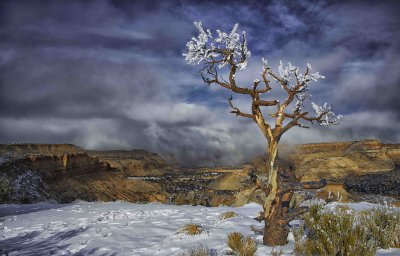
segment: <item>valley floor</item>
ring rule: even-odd
[[[226,244],[227,236],[230,232],[239,232],[252,235],[260,244],[256,255],[270,255],[272,250],[281,251],[286,255],[292,255],[294,243],[292,234],[289,238],[289,244],[280,248],[273,248],[262,245],[262,236],[255,236],[250,230],[250,225],[263,226],[253,219],[261,209],[258,204],[249,204],[242,207],[221,207],[181,206],[161,204],[136,204],[118,201],[120,202],[77,202],[70,204],[43,203],[28,205],[0,205],[0,255],[111,255],[177,255],[199,245],[207,246],[213,255],[223,255],[228,249]],[[207,231],[200,235],[191,236],[178,233],[178,228],[187,223],[201,224]],[[239,216],[222,221],[218,218],[220,214],[227,211],[235,211]],[[358,210],[378,206],[371,204],[365,203],[349,204],[347,205]],[[400,249],[380,250],[378,255],[400,255]],[[335,203],[327,206],[334,207]]]

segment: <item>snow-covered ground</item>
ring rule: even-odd
[[[242,207],[220,207],[182,206],[159,204],[136,204],[124,202],[76,202],[71,204],[42,203],[30,205],[0,205],[0,255],[62,255],[177,255],[184,252],[189,248],[205,245],[216,255],[223,255],[228,248],[226,244],[227,236],[230,232],[240,232],[244,234],[249,234],[256,238],[260,245],[257,254],[262,255],[270,255],[272,247],[262,246],[262,236],[256,236],[250,230],[250,225],[261,227],[263,225],[253,219],[260,210],[260,206],[256,204],[249,204]],[[178,228],[187,223],[200,224],[208,231],[200,235],[192,236],[177,233]],[[217,217],[222,213],[227,211],[235,211],[239,216],[222,221]],[[293,248],[293,238],[290,234],[288,245],[282,247],[282,251],[286,255],[292,254]],[[400,251],[396,250],[379,251],[379,255],[400,255]],[[359,204],[349,205],[358,209],[365,208]],[[377,206],[364,204],[367,208]],[[279,252],[281,248],[275,248]]]

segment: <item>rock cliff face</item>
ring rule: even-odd
[[[28,203],[51,199],[61,202],[70,202],[76,199],[105,201],[122,200],[133,202],[145,202],[156,201],[180,204],[198,204],[216,206],[221,204],[232,205],[241,205],[256,199],[251,191],[255,183],[255,173],[265,170],[265,157],[258,157],[250,164],[236,168],[228,167],[198,168],[182,168],[165,160],[157,154],[141,150],[88,151],[69,144],[14,144],[0,146],[0,203]],[[283,146],[279,153],[294,166],[296,174],[302,181],[317,180],[325,177],[329,182],[325,194],[332,192],[347,196],[346,188],[350,191],[364,191],[363,186],[372,187],[376,173],[385,174],[393,169],[400,161],[400,144],[382,144],[374,140],[367,141],[313,144],[290,146]],[[398,191],[398,183],[389,181],[394,175],[379,176],[383,187],[378,191]],[[377,193],[371,189],[367,190],[372,193]]]
[[[383,144],[383,146],[387,149],[387,153],[389,157],[393,160],[395,164],[400,166],[400,144]]]
[[[126,200],[132,202],[146,202],[156,200],[165,201],[165,196],[161,193],[160,186],[151,182],[132,180],[128,179],[125,172],[110,166],[110,164],[84,153],[84,150],[70,145],[41,145],[21,144],[19,145],[0,145],[3,161],[0,165],[0,203],[31,203],[51,199],[61,202],[70,202],[77,199],[92,201],[96,200],[101,201]]]
[[[97,157],[102,161],[109,163],[112,167],[121,170],[128,176],[160,176],[168,173],[169,172],[173,171],[173,167],[169,165],[166,161],[157,154],[148,152],[144,150],[139,149],[135,150],[119,150],[97,151],[91,150],[87,151],[90,156]]]
[[[347,200],[353,197],[349,192],[357,192],[390,195],[395,195],[400,188],[395,189],[398,183],[389,181],[393,175],[387,176],[386,173],[394,170],[400,159],[400,144],[383,144],[375,140],[364,140],[364,141],[294,145],[295,146],[282,145],[279,152],[280,156],[294,166],[296,176],[302,181],[310,181],[319,180],[323,178],[327,179],[328,185],[318,193],[323,197],[327,196],[332,193],[337,194],[339,193],[343,200]],[[258,172],[266,170],[266,156],[260,156],[253,159],[253,164]],[[380,189],[370,189],[373,185],[372,181],[375,177]],[[362,190],[366,186],[370,187]]]
[[[48,155],[50,154],[57,155],[73,153],[81,153],[86,151],[84,149],[71,144],[30,144],[0,144],[0,156],[5,154],[10,155]]]
[[[290,147],[286,146],[282,147],[281,154],[287,159],[294,164],[296,171],[296,176],[303,181],[315,180],[323,178],[327,179],[328,181],[342,183],[344,178],[350,175],[362,175],[371,173],[384,172],[394,170],[398,152],[396,148],[390,149],[385,145],[375,140],[365,140],[365,141],[330,143],[308,144]]]

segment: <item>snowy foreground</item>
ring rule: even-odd
[[[253,219],[260,210],[260,206],[256,204],[249,204],[239,208],[228,207],[181,206],[160,204],[136,204],[124,202],[110,202],[106,203],[86,202],[76,202],[71,204],[44,203],[29,205],[0,205],[0,255],[55,255],[178,255],[185,252],[189,248],[205,245],[216,255],[224,255],[228,249],[226,244],[227,236],[230,232],[237,232],[254,235],[250,230],[250,225],[263,226]],[[260,245],[257,254],[262,255],[270,255],[272,250],[278,251],[282,250],[285,256],[292,254],[294,244],[292,235],[289,235],[289,244],[280,248],[262,246],[262,236],[255,236]],[[206,233],[194,236],[184,235],[177,232],[179,227],[188,223],[200,224],[207,229]],[[239,216],[223,221],[219,220],[218,216],[225,211],[235,211]],[[372,208],[378,206],[366,203],[346,204],[357,210]],[[380,250],[378,255],[400,255],[400,250]],[[335,204],[331,204],[326,206],[334,208]]]

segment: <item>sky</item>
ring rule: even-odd
[[[375,139],[388,143],[400,143],[400,1],[105,1],[0,1],[0,143],[71,143],[90,149],[124,149],[141,148],[164,155],[173,154],[181,164],[190,166],[233,164],[242,163],[263,152],[267,142],[253,121],[232,115],[227,100],[231,93],[224,88],[204,84],[199,73],[199,66],[186,65],[183,55],[187,41],[197,34],[192,22],[201,21],[206,29],[229,31],[235,23],[239,23],[239,31],[247,31],[249,49],[252,53],[247,69],[236,77],[243,86],[250,86],[262,69],[261,57],[267,58],[276,72],[280,60],[304,67],[309,63],[326,78],[310,85],[313,101],[319,104],[326,102],[332,103],[336,113],[344,115],[341,126],[321,127],[314,125],[309,129],[293,128],[284,135],[281,142],[290,144]],[[235,104],[244,111],[250,107],[249,98],[233,95]],[[281,88],[275,83],[271,96],[278,95]],[[266,109],[265,114],[275,110]]]

